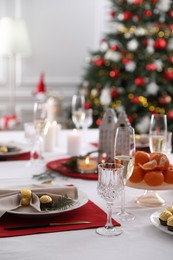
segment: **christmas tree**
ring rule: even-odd
[[[148,131],[149,120],[152,113],[163,113],[167,114],[168,120],[168,129],[173,132],[173,35],[173,0],[108,0],[112,2],[109,13],[111,29],[104,37],[101,41],[99,50],[90,53],[89,61],[84,74],[82,83],[80,87],[81,92],[85,94],[86,98],[86,108],[93,108],[95,128],[100,125],[106,107],[114,108],[118,115],[123,109],[127,114],[129,121],[138,133],[144,133]]]

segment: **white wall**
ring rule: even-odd
[[[32,53],[28,58],[17,59],[16,92],[16,103],[17,111],[21,111],[25,122],[32,113],[34,98],[32,94],[37,85],[40,73],[44,72],[46,76],[45,81],[49,92],[56,96],[60,95],[64,96],[63,106],[66,107],[71,101],[71,96],[76,90],[84,72],[85,64],[85,59],[91,51],[98,48],[100,40],[107,25],[106,22],[108,10],[107,7],[109,0],[33,0],[0,0],[0,17],[5,15],[9,16],[20,17],[24,19],[28,28],[31,43]],[[0,111],[4,110],[8,104],[8,96],[9,92],[8,81],[8,71],[7,60],[1,57],[0,62]]]

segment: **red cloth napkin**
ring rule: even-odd
[[[22,160],[29,160],[30,158],[30,152],[27,152],[23,153],[14,155],[10,155],[6,156],[6,155],[0,157],[0,161],[7,161]]]
[[[21,216],[17,215],[5,214],[0,220],[0,237],[9,237],[25,235],[29,235],[43,233],[58,232],[62,231],[79,230],[84,229],[95,228],[100,226],[104,226],[106,222],[106,213],[95,204],[91,201],[88,201],[85,205],[80,208],[60,214],[54,217],[46,218],[48,217],[39,218],[41,217],[30,218],[32,217],[24,218],[21,214]],[[24,225],[39,224],[58,222],[79,221],[83,221],[88,221],[92,222],[88,224],[83,224],[64,226],[55,226],[40,228],[35,228],[19,230],[4,230],[5,227]],[[113,221],[113,225],[118,226],[120,226],[120,224],[114,220]]]

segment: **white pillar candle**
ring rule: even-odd
[[[70,155],[76,155],[76,156],[81,154],[82,139],[81,136],[76,129],[73,129],[72,133],[69,136],[68,134],[67,141],[67,153]]]
[[[44,134],[44,151],[47,152],[53,152],[55,149],[56,144],[57,132],[56,121],[55,123],[47,122],[45,127]]]

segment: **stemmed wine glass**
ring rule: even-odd
[[[84,137],[85,145],[88,141],[88,136],[87,132],[88,128],[92,125],[93,121],[93,111],[92,109],[89,109],[85,110],[85,118],[82,122],[81,125],[83,129]]]
[[[150,152],[165,152],[167,141],[167,116],[164,114],[153,114],[151,117],[150,121],[149,132],[149,144]],[[156,191],[148,189],[150,190],[144,190],[144,194],[137,199],[137,203],[143,206],[153,207],[156,206],[161,206],[165,204],[165,202],[164,200]]]
[[[44,131],[47,119],[47,104],[45,100],[38,100],[34,105],[34,124],[36,131],[36,141],[38,149],[38,157],[39,161],[43,161],[43,159],[44,159],[42,154],[43,142]]]
[[[73,95],[72,100],[72,118],[73,122],[75,125],[78,130],[81,126],[83,121],[84,121],[85,117],[85,98],[84,96],[79,94],[80,95]]]
[[[164,152],[166,147],[167,135],[167,116],[164,114],[153,114],[151,117],[149,131],[149,142],[150,152]]]
[[[125,208],[125,189],[126,181],[128,180],[132,173],[134,166],[135,146],[135,133],[134,129],[130,126],[126,126],[122,125],[117,128],[115,137],[114,150],[114,155],[115,161],[116,163],[120,163],[124,166],[123,177],[123,187],[121,197],[121,209],[116,215],[123,221],[127,221],[134,220],[135,216],[131,213],[126,211]]]
[[[35,127],[33,122],[25,122],[24,125],[24,131],[25,137],[27,142],[30,147],[30,160],[24,165],[28,166],[32,166],[33,165],[34,157],[34,147],[35,143],[36,133]]]
[[[122,178],[123,170],[124,167],[122,165],[114,163],[104,163],[98,165],[98,178],[97,189],[98,193],[106,202],[108,211],[107,216],[107,221],[104,227],[100,227],[96,229],[96,232],[101,235],[106,236],[113,236],[118,235],[122,233],[121,228],[113,226],[112,221],[112,208],[114,204],[115,200],[119,195],[121,192],[123,186],[123,182]]]

